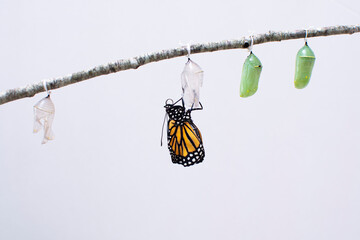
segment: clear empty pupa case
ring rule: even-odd
[[[43,127],[44,135],[42,143],[43,144],[47,143],[48,140],[53,140],[54,138],[54,134],[51,129],[55,113],[55,108],[53,103],[51,99],[49,94],[48,96],[42,99],[37,103],[34,106],[34,123],[33,132],[36,133]]]
[[[187,109],[195,108],[199,108],[200,107],[199,103],[200,87],[202,87],[204,74],[203,71],[198,64],[189,59],[185,65],[185,67],[181,75],[181,79],[183,94],[183,98],[185,105]]]

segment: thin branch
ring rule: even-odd
[[[169,49],[142,55],[128,59],[123,59],[110,63],[94,67],[93,69],[78,72],[62,77],[45,80],[48,89],[55,89],[59,88],[103,75],[131,69],[136,69],[146,64],[163,60],[187,55],[187,49],[179,47],[180,48]],[[201,43],[191,45],[191,54],[209,52],[232,49],[245,48],[249,48],[250,38],[251,37],[243,38],[236,40],[226,40],[217,42]],[[32,97],[36,94],[45,91],[42,80],[38,82],[21,87],[0,92],[0,105],[8,102],[27,97]],[[295,31],[280,31],[276,32],[270,31],[266,33],[253,36],[253,45],[278,41],[294,39],[300,39],[305,37],[305,30],[297,30]],[[344,34],[351,34],[360,32],[360,25],[346,25],[344,26],[335,26],[312,29],[308,30],[307,38]]]

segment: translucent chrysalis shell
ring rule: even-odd
[[[247,97],[251,96],[257,92],[260,75],[262,70],[262,65],[259,59],[251,52],[250,54],[245,61],[243,66],[241,79],[240,90],[240,97]]]
[[[296,57],[296,61],[295,74],[294,84],[297,89],[301,89],[306,87],[309,83],[313,68],[315,61],[315,57],[314,53],[311,49],[307,44],[307,41],[304,46],[299,50]]]
[[[185,65],[185,67],[181,75],[181,79],[183,94],[183,98],[186,110],[187,109],[196,108],[200,108],[199,102],[200,88],[201,86],[202,88],[203,80],[203,75],[204,77],[203,71],[198,64],[189,59]]]
[[[37,103],[34,106],[34,124],[33,133],[37,133],[42,127],[44,131],[44,135],[43,139],[42,144],[45,144],[48,140],[52,140],[54,139],[54,135],[51,128],[52,126],[53,121],[55,112],[55,108],[53,103],[50,98],[50,95],[42,99]]]

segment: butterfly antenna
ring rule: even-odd
[[[162,127],[161,138],[161,145],[162,147],[163,133],[164,128],[166,117],[167,119],[167,113],[165,113],[165,114]]]

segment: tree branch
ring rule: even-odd
[[[180,48],[169,49],[142,55],[128,59],[123,59],[110,63],[94,67],[93,69],[78,72],[62,77],[45,80],[48,89],[55,89],[103,75],[131,69],[135,69],[146,64],[163,60],[187,55],[187,51],[185,47]],[[250,37],[235,40],[226,40],[217,42],[201,43],[191,45],[191,54],[217,51],[231,49],[245,48],[249,47]],[[45,91],[42,80],[25,86],[0,92],[0,105],[8,102],[27,97],[32,97],[36,94]],[[276,32],[270,31],[266,33],[253,36],[253,45],[271,42],[294,39],[300,39],[305,37],[305,30],[297,30],[295,31],[280,31]],[[335,26],[313,29],[309,29],[307,35],[308,38],[334,35],[345,34],[351,34],[360,32],[360,25],[346,25],[344,26]]]

